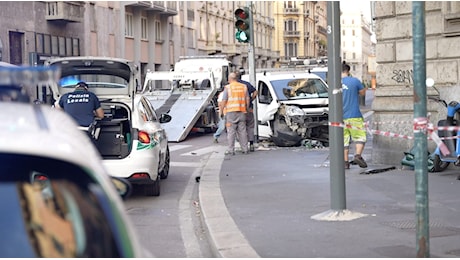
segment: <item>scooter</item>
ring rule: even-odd
[[[441,129],[443,130],[438,130],[438,136],[443,139],[444,144],[446,145],[449,151],[449,154],[443,154],[438,146],[436,149],[430,156],[433,161],[434,166],[432,172],[442,172],[448,167],[450,163],[454,163],[455,166],[460,166],[460,129],[454,130],[455,131]],[[456,101],[451,101],[447,106],[447,120],[440,120],[437,125],[440,127],[451,126],[458,127],[460,122],[456,117],[456,115],[460,115],[460,103]]]

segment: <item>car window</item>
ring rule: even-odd
[[[141,98],[141,102],[139,102],[139,110],[141,115],[142,113],[142,117],[145,113],[146,116],[146,120],[143,117],[144,121],[156,121],[157,121],[157,117],[152,106],[150,102],[143,98]]]
[[[78,82],[83,81],[87,84],[90,89],[93,88],[128,88],[128,82],[123,77],[119,76],[112,75],[94,74],[79,74],[77,75],[72,75],[66,76],[60,79],[59,83],[62,88],[74,88]]]
[[[44,157],[4,153],[0,153],[0,205],[2,209],[0,216],[0,229],[5,234],[10,235],[0,237],[0,257],[16,257],[24,258],[37,257],[120,257],[121,253],[118,249],[115,237],[115,220],[107,211],[109,201],[102,189],[88,174],[89,169],[84,169],[70,163]]]
[[[258,89],[258,94],[259,102],[265,104],[270,104],[273,99],[269,89],[265,82],[261,81],[260,80]]]
[[[307,79],[303,78],[288,78],[290,79],[275,80],[271,81],[271,83],[279,100],[299,99],[320,98],[328,98],[328,90],[327,86],[324,82],[319,79],[315,78],[311,78]]]

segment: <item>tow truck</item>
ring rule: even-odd
[[[163,126],[168,134],[168,141],[177,142],[183,141],[191,131],[208,132],[215,130],[218,122],[217,106],[217,102],[216,98],[218,90],[214,76],[213,71],[203,72],[147,71],[144,83],[144,94],[158,113],[167,113],[172,116],[171,122]]]

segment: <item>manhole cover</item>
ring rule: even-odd
[[[434,221],[433,221],[429,223],[429,225],[430,230],[429,231],[430,237],[439,237],[448,236],[459,235],[460,233],[460,228],[454,227],[448,227],[438,222]],[[402,221],[396,221],[382,222],[382,224],[388,226],[404,230],[411,230],[415,231],[416,227],[416,224],[414,220],[404,220]]]

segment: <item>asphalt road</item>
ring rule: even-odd
[[[127,211],[137,230],[144,247],[155,257],[166,258],[206,258],[213,257],[201,219],[201,214],[198,199],[198,184],[195,179],[200,173],[212,150],[212,135],[190,135],[185,141],[178,143],[169,142],[171,157],[171,166],[168,178],[161,181],[160,197],[147,197],[135,190],[131,197],[124,201]]]

